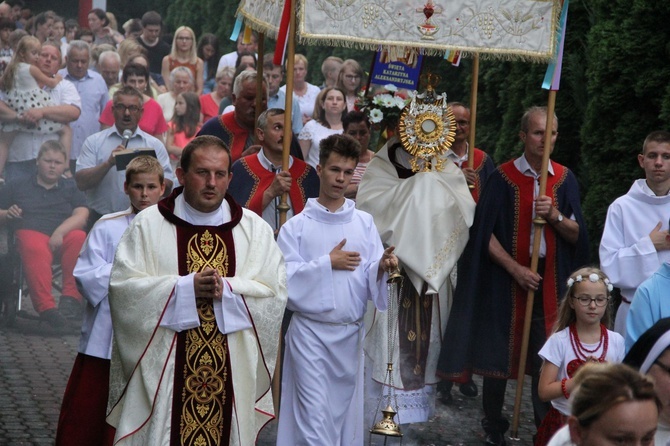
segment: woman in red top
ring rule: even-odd
[[[170,74],[174,68],[181,66],[187,67],[192,73],[195,83],[195,90],[198,95],[202,94],[204,79],[203,81],[204,63],[197,55],[196,41],[194,32],[190,27],[182,26],[175,31],[171,53],[163,58],[162,65],[162,76],[166,83],[167,90],[171,90],[169,83],[170,81]]]
[[[200,97],[200,102],[201,112],[203,116],[203,122],[206,122],[213,117],[217,116],[221,101],[225,98],[231,98],[234,73],[234,69],[231,67],[225,67],[217,72],[215,88],[211,93],[202,95]]]
[[[168,130],[168,126],[163,116],[163,112],[161,106],[152,98],[147,93],[151,94],[149,83],[149,73],[148,69],[142,65],[129,63],[124,67],[122,75],[122,84],[133,87],[142,92],[144,101],[143,108],[143,113],[138,125],[141,130],[157,138],[163,143],[165,143],[165,138],[164,134]],[[103,129],[114,125],[114,119],[112,111],[112,101],[110,100],[101,114],[99,121]]]

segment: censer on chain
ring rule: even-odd
[[[384,381],[382,385],[382,393],[379,398],[376,413],[380,413],[380,408],[384,403],[384,409],[381,410],[382,418],[379,422],[376,417],[370,430],[370,443],[372,443],[372,435],[380,435],[385,437],[384,442],[385,446],[389,437],[399,437],[402,446],[402,434],[399,424],[393,419],[397,413],[394,408],[398,408],[397,398],[393,381],[393,355],[397,333],[398,317],[398,303],[402,290],[403,282],[403,278],[398,267],[390,273],[387,281],[388,301],[387,317],[388,329],[388,356],[387,369]]]

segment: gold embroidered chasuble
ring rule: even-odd
[[[139,214],[120,243],[110,282],[110,307],[115,322],[115,348],[110,381],[110,412],[107,421],[117,429],[116,444],[126,446],[154,444],[228,444],[232,446],[253,444],[260,428],[273,418],[272,398],[269,390],[281,320],[286,301],[285,267],[271,230],[260,217],[238,206],[230,196],[226,196],[232,219],[221,226],[193,226],[174,215],[175,201],[182,191],[178,187],[171,196]],[[177,279],[191,271],[201,270],[207,266],[227,269],[226,284],[249,314],[250,328],[221,327],[233,320],[215,321],[211,306],[201,302],[196,318],[203,331],[170,328],[163,319],[168,304],[173,297]],[[215,412],[213,405],[223,405],[223,412]],[[224,427],[203,432],[220,422]],[[193,322],[186,322],[186,326],[193,327]],[[188,251],[189,240],[194,247]]]
[[[212,299],[196,297],[196,302],[200,326],[180,332],[177,337],[171,444],[181,446],[204,446],[225,445],[229,443],[233,397],[227,336],[220,331],[216,322]],[[217,227],[195,226],[183,223],[177,227],[179,274],[184,275],[202,271],[207,268],[215,269],[222,277],[235,276],[235,254],[231,223]]]

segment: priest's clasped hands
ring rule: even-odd
[[[222,300],[223,286],[222,278],[218,272],[218,271],[207,266],[203,271],[196,273],[194,277],[194,288],[196,297],[213,298],[211,299]]]

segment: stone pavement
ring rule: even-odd
[[[62,397],[77,350],[79,335],[79,324],[73,323],[66,329],[57,331],[38,320],[18,317],[14,326],[0,325],[0,446],[44,446],[53,444]],[[481,416],[481,396],[470,398],[461,396],[456,385],[452,391],[455,400],[449,407],[438,402],[435,417],[428,422],[413,425],[403,429],[404,436],[402,444],[408,446],[431,445],[437,446],[456,445],[483,445],[483,435],[479,424]],[[529,387],[526,380],[520,432],[521,441],[507,443],[511,445],[528,446],[532,444],[531,438],[533,431]],[[272,422],[262,431],[257,444],[263,446],[274,446],[276,435],[276,422]],[[515,387],[511,381],[508,389],[505,410],[511,419]],[[23,298],[23,309],[30,315],[35,315],[29,299]],[[391,437],[386,444],[391,445],[401,444]],[[383,445],[383,437],[376,437],[375,444]],[[481,379],[475,378],[481,393]]]

